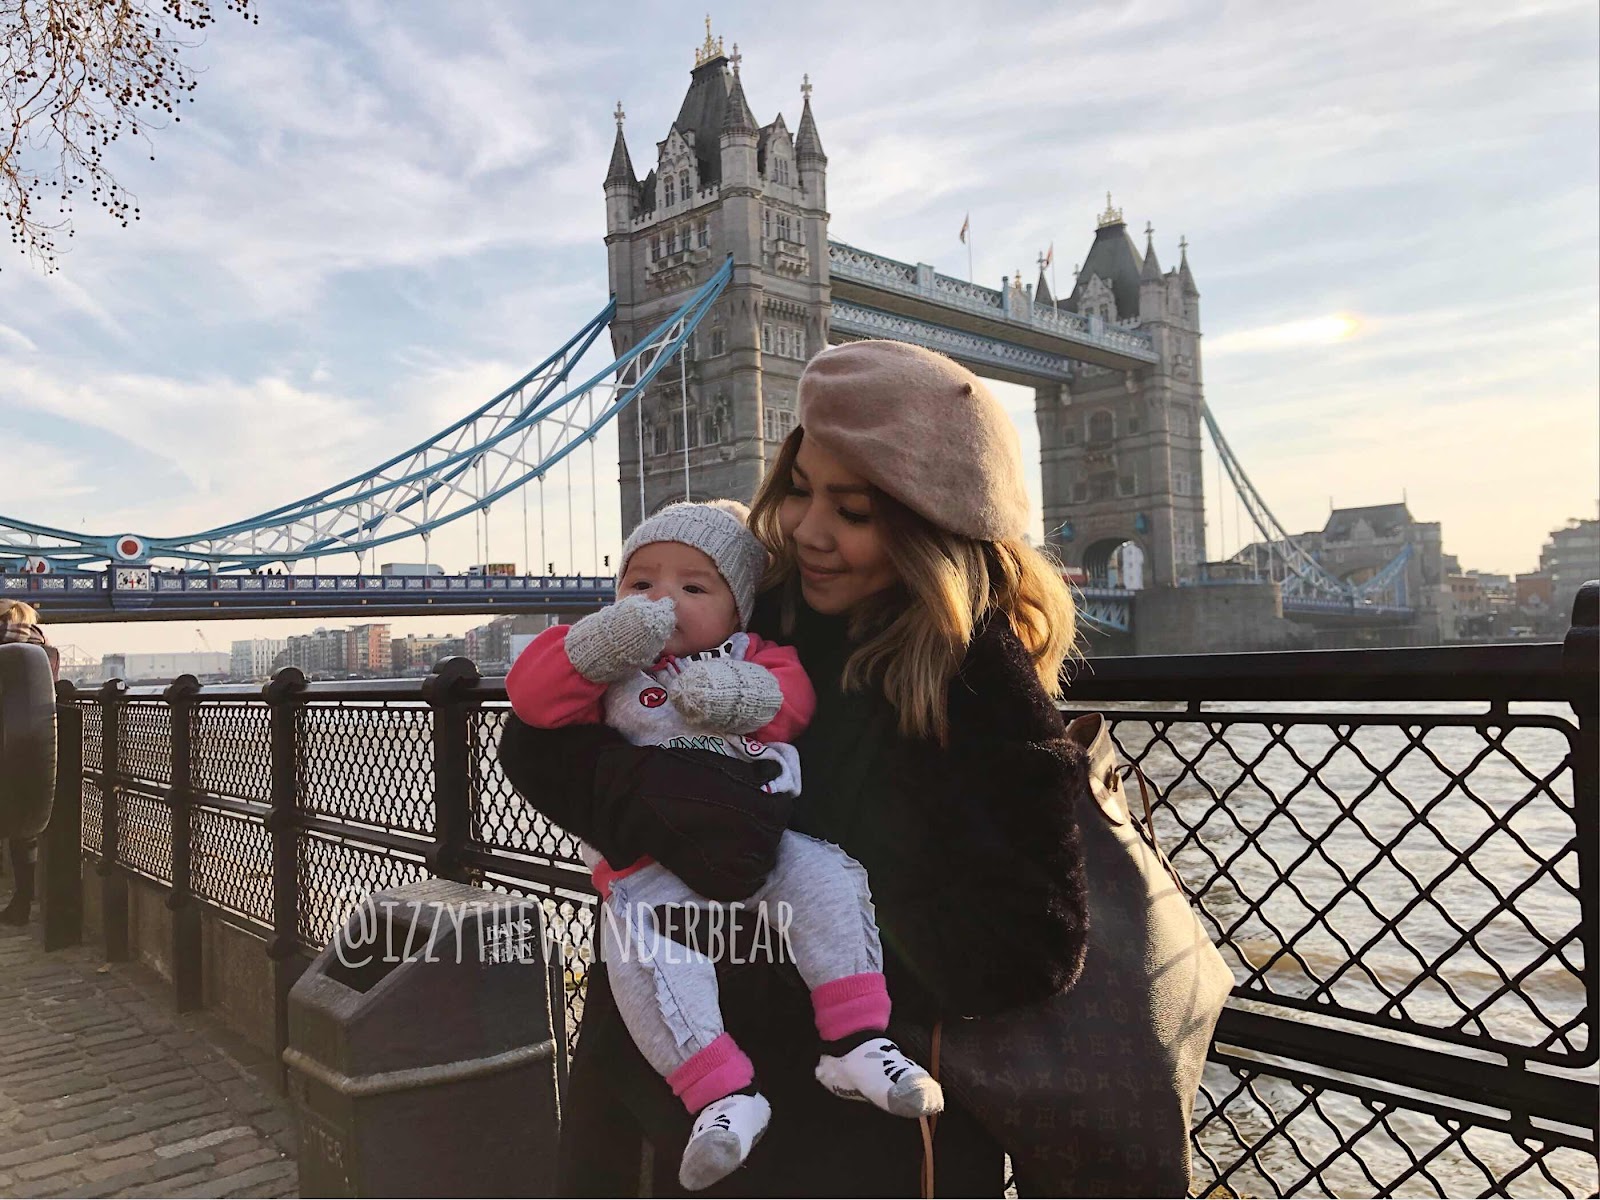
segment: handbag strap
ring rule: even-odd
[[[933,1137],[937,1126],[938,1114],[919,1118],[924,1150],[921,1172],[921,1190],[924,1200],[932,1200],[934,1193],[934,1160]],[[939,1079],[939,1069],[942,1020],[935,1020],[930,1037],[929,1074],[936,1083]]]
[[[1144,811],[1144,832],[1146,840],[1182,894],[1193,901],[1193,895],[1159,844],[1153,820],[1153,813],[1149,794],[1150,786],[1142,769],[1136,764],[1127,764],[1123,769],[1124,782],[1130,775],[1137,780]]]

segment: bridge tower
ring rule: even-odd
[[[1036,414],[1041,440],[1042,501],[1048,538],[1069,565],[1081,567],[1097,582],[1106,579],[1109,557],[1125,542],[1134,542],[1143,553],[1143,585],[1166,587],[1196,579],[1205,548],[1200,405],[1202,393],[1198,291],[1181,241],[1179,267],[1162,272],[1147,224],[1145,251],[1140,253],[1108,195],[1090,250],[1062,307],[1090,318],[1091,328],[1137,328],[1150,334],[1159,361],[1134,372],[1078,363],[1071,383],[1036,388]]]
[[[693,498],[734,497],[748,502],[779,444],[795,423],[797,382],[807,357],[828,345],[830,308],[826,158],[811,110],[809,78],[802,84],[803,106],[794,134],[781,114],[759,126],[743,90],[737,44],[729,56],[708,23],[679,113],[656,148],[655,163],[642,180],[637,177],[623,132],[624,112],[618,103],[616,140],[605,183],[609,282],[618,305],[611,326],[613,346],[621,354],[677,308],[731,255],[733,279],[701,324],[681,364],[670,364],[641,399],[642,408],[619,416],[619,476],[624,534],[640,521],[640,455],[643,451],[643,514],[690,493]]]

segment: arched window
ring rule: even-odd
[[[663,185],[664,192],[663,197],[663,203],[665,207],[672,207],[676,202],[675,177],[668,173],[664,178]]]
[[[709,221],[703,220],[699,223],[698,230],[698,246],[704,248],[708,246],[709,242]]]
[[[686,202],[691,198],[691,192],[689,174],[686,170],[679,173],[679,190]]]
[[[1112,416],[1109,411],[1102,409],[1092,414],[1089,421],[1088,437],[1090,442],[1103,442],[1112,440],[1114,433],[1114,424]]]

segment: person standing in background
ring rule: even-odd
[[[30,918],[35,888],[35,871],[37,856],[37,838],[11,838],[9,842],[10,861],[15,879],[15,889],[9,903],[0,913],[0,923],[15,926],[26,925]],[[60,679],[59,652],[49,643],[39,626],[38,612],[31,606],[16,600],[0,599],[0,643],[23,643],[39,645],[44,648],[49,658],[53,678]]]

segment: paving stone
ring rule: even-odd
[[[33,944],[30,931],[0,930],[0,1008],[8,1017],[0,1039],[0,1196],[284,1195],[295,1195],[298,1183],[292,1122],[265,1063],[252,1070],[249,1050],[230,1035],[212,1035],[204,1015],[172,1013],[169,989],[138,964],[112,964],[101,974],[99,955],[91,948],[72,948],[46,955]]]
[[[230,1127],[193,1136],[177,1142],[157,1146],[153,1152],[159,1157],[168,1158],[194,1150],[204,1149],[241,1138],[248,1137],[254,1139],[256,1135],[250,1126],[236,1125]]]
[[[286,1179],[297,1171],[295,1165],[285,1160],[252,1168],[236,1174],[211,1181],[215,1194],[221,1196],[233,1196],[245,1194],[250,1190],[278,1180]]]

